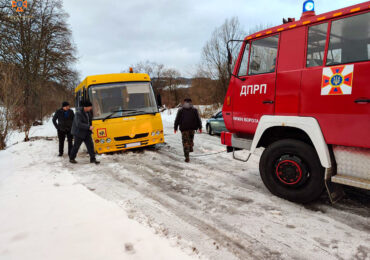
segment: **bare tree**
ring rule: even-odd
[[[165,90],[170,92],[171,98],[173,103],[168,105],[171,105],[169,106],[178,105],[180,102],[180,98],[178,88],[181,82],[179,78],[180,78],[181,75],[180,72],[174,69],[166,69],[163,74],[163,78],[165,83]]]
[[[225,94],[227,90],[230,78],[230,74],[228,70],[228,61],[227,44],[229,40],[234,39],[242,39],[245,37],[245,33],[242,29],[239,21],[237,17],[230,18],[232,19],[227,19],[220,27],[216,28],[212,34],[211,39],[207,42],[203,48],[202,53],[202,63],[200,68],[207,77],[217,81],[216,87],[213,93],[215,102],[222,103]],[[239,45],[231,43],[230,48],[231,52],[235,57],[239,50],[238,47]]]
[[[22,90],[19,83],[17,70],[16,70],[15,66],[7,64],[0,63],[0,150],[5,149],[7,139],[10,133],[15,129],[14,122],[15,122],[14,118],[16,115],[17,109],[20,105]]]
[[[62,7],[62,0],[39,0],[29,1],[28,6],[23,13],[17,13],[12,8],[10,2],[6,0],[0,0],[0,62],[16,65],[20,73],[19,74],[23,91],[22,98],[23,108],[20,112],[21,117],[19,121],[24,125],[25,133],[25,141],[29,139],[28,134],[34,120],[38,119],[43,114],[40,110],[44,94],[49,96],[49,88],[51,81],[65,88],[70,88],[70,85],[78,76],[77,72],[70,66],[76,61],[74,45],[71,40],[71,32],[67,24],[66,20],[68,16],[64,11]]]
[[[155,93],[159,94],[164,85],[163,75],[165,70],[165,65],[161,64],[147,60],[147,61],[138,62],[137,64],[131,66],[134,70],[135,72],[140,73],[147,73],[150,77],[152,81],[153,88],[155,92]]]
[[[199,93],[199,84],[209,84],[210,80],[212,81],[214,86],[213,89],[211,98],[214,103],[222,104],[228,87],[232,70],[231,68],[235,65],[238,55],[240,51],[242,42],[229,42],[229,48],[234,61],[233,66],[229,66],[228,61],[227,43],[231,40],[243,40],[248,35],[241,27],[240,23],[237,17],[234,17],[230,19],[226,19],[224,23],[220,27],[216,28],[212,34],[211,39],[204,45],[202,52],[202,60],[195,77],[203,80],[197,81]],[[269,26],[260,24],[248,30],[248,34],[252,34]],[[204,79],[208,78],[208,80],[204,80]]]

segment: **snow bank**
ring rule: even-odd
[[[39,126],[34,126],[31,128],[29,137],[31,138],[38,137],[53,137],[57,136],[57,131],[54,126],[52,122],[52,118],[49,118],[43,122],[43,125]],[[25,136],[24,132],[16,131],[17,132],[13,132],[8,136],[7,141],[7,146],[10,146],[23,141],[25,137]]]
[[[153,234],[151,230],[130,219],[124,211],[118,206],[99,197],[80,184],[78,184],[68,169],[69,165],[65,165],[66,159],[50,156],[50,148],[56,149],[57,145],[56,141],[39,140],[35,142],[21,143],[0,152],[0,259],[191,259],[178,248],[171,247],[171,241]],[[33,135],[52,135],[50,122],[44,126],[35,128]],[[100,170],[97,166],[96,171]]]

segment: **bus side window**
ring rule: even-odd
[[[307,58],[307,67],[311,67],[322,66],[324,61],[325,50],[326,44],[328,27],[328,23],[323,23],[325,24],[321,24],[309,27],[308,31],[308,35]]]
[[[241,63],[239,69],[238,76],[246,76],[247,74],[247,70],[249,58],[249,53],[250,45],[248,42],[245,46],[243,55]]]
[[[80,101],[81,95],[81,91],[78,91],[76,94],[75,106],[76,108],[80,107]]]
[[[275,35],[270,37],[254,41],[252,43],[249,66],[248,75],[255,75],[275,72],[276,66],[276,60],[277,56],[278,46],[279,35]]]
[[[85,87],[83,87],[83,100],[86,101],[88,100],[87,92]]]
[[[332,23],[330,35],[330,40],[327,58],[327,65],[342,64],[370,60],[369,54],[370,36],[370,12],[334,21]]]

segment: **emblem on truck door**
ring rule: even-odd
[[[321,90],[321,95],[351,95],[352,93],[353,75],[354,65],[347,65],[343,66],[327,67],[323,69],[323,74]]]

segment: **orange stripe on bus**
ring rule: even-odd
[[[334,17],[342,15],[342,12],[338,12],[338,13],[333,14],[333,18]]]
[[[351,9],[350,13],[351,12],[356,12],[361,10],[361,8],[359,7],[357,8]]]

